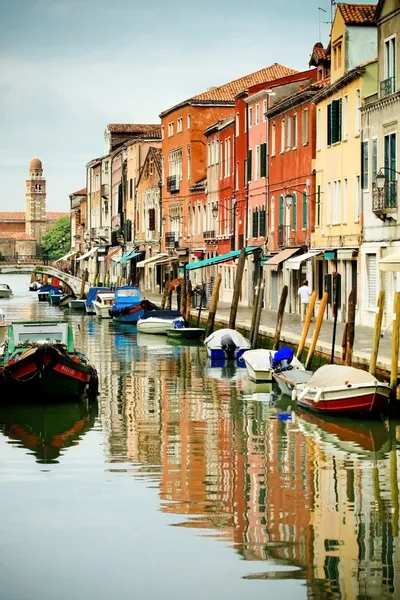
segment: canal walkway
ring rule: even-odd
[[[373,329],[369,327],[357,325],[355,329],[355,338],[353,356],[353,364],[366,367],[370,364]],[[284,313],[282,329],[280,338],[282,342],[297,346],[301,336],[303,325],[298,314]],[[392,332],[391,327],[380,339],[377,367],[388,374],[390,372]],[[317,353],[330,357],[331,352],[333,325],[332,321],[324,320],[321,329],[316,349]],[[262,309],[261,320],[259,334],[268,338],[274,337],[278,311]],[[252,308],[239,307],[237,313],[236,328],[245,334],[250,331],[252,316]],[[228,303],[219,302],[215,320],[216,326],[227,326],[229,321],[230,307]],[[338,321],[335,348],[335,358],[342,359],[342,340],[345,324]],[[315,319],[313,319],[307,337],[306,350],[310,345],[314,329]],[[161,303],[161,296],[154,294],[145,294],[146,298],[157,304]],[[207,320],[208,308],[202,308],[201,315],[201,320]],[[197,317],[198,309],[192,309],[191,313],[193,318]],[[176,295],[172,300],[176,304]]]

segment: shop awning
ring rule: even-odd
[[[236,250],[228,253],[210,258],[200,261],[188,264],[186,267],[186,271],[193,270],[229,261],[239,257],[241,250]],[[260,247],[257,246],[245,247],[246,254],[250,254],[259,249]]]
[[[357,252],[357,248],[344,248],[340,249],[337,249],[337,259],[340,260],[350,260],[355,256]]]
[[[379,267],[381,271],[390,272],[400,272],[400,248],[398,250],[379,260]]]
[[[96,252],[98,251],[98,247],[94,247],[84,254],[76,259],[78,261],[86,260]]]
[[[138,251],[134,250],[136,249],[132,249],[128,251],[121,257],[119,262],[122,264],[126,264],[128,261],[133,259],[136,258],[142,254],[142,252]]]
[[[72,250],[62,257],[56,260],[55,263],[56,263],[68,260],[69,259],[79,253],[75,250]]]
[[[139,268],[142,268],[151,263],[158,263],[166,259],[167,259],[171,260],[172,258],[166,253],[160,253],[158,254],[153,256],[139,262],[135,265]]]
[[[111,260],[114,256],[115,258],[117,254],[122,252],[120,245],[115,247],[111,248],[108,253],[107,256],[105,256],[104,260],[106,261]]]
[[[311,259],[316,256],[320,255],[324,252],[321,250],[312,250],[304,254],[297,256],[286,261],[286,265],[285,263],[286,268],[299,270],[303,262]]]
[[[287,248],[274,256],[272,256],[264,266],[264,268],[277,271],[280,264],[287,260],[301,249],[297,247],[295,248]]]

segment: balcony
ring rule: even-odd
[[[216,238],[216,235],[215,230],[211,230],[209,231],[205,231],[203,235],[205,241],[206,240],[212,240]]]
[[[108,199],[109,197],[109,185],[107,184],[101,184],[101,197],[105,199]]]
[[[381,98],[392,94],[395,93],[396,89],[396,78],[394,77],[390,77],[380,82],[380,94]]]
[[[110,227],[94,227],[96,228],[91,228],[91,238],[94,239],[98,238],[104,241],[110,241],[111,239],[111,234]]]
[[[180,186],[180,181],[178,176],[174,175],[175,176],[171,176],[167,177],[167,191],[170,193],[174,193],[179,192]]]
[[[372,210],[377,217],[383,220],[387,218],[394,218],[397,213],[397,205],[398,189],[397,191],[398,182],[394,180],[394,181],[387,180],[383,189],[379,189],[376,185],[373,185],[372,196]]]
[[[170,232],[165,234],[165,244],[166,248],[177,248],[179,245],[179,236],[178,232]]]

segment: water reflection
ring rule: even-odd
[[[136,358],[128,376],[120,377],[116,384],[118,415],[114,414],[108,449],[110,462],[130,461],[136,474],[159,483],[161,511],[185,517],[176,525],[228,540],[246,561],[273,560],[278,569],[254,573],[250,567],[246,579],[304,579],[309,587],[309,596],[314,598],[393,597],[399,583],[395,579],[394,563],[398,564],[397,510],[397,476],[393,475],[397,458],[395,428],[382,421],[373,422],[326,419],[292,408],[290,399],[277,398],[271,387],[250,383],[240,369],[225,365],[210,365],[202,348],[181,346],[179,360],[171,354],[167,340],[151,340],[138,335],[137,341],[142,351]]]
[[[67,448],[78,444],[83,435],[93,427],[97,412],[97,404],[93,403],[89,408],[83,401],[75,403],[46,405],[19,404],[14,406],[0,407],[0,431],[8,438],[10,443],[27,449],[35,456],[38,463],[57,463],[59,458]]]

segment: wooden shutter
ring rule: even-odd
[[[322,186],[318,185],[317,190],[317,225],[320,225],[321,223],[321,187]]]
[[[293,194],[292,197],[292,229],[295,230],[297,229],[297,201],[296,194]]]
[[[284,198],[281,194],[279,201],[279,225],[282,226],[284,222]]]
[[[252,149],[249,149],[248,151],[247,170],[247,182],[253,181],[252,180]]]
[[[336,101],[337,103],[337,128],[338,126],[337,141],[341,141],[342,137],[342,100],[341,98]]]
[[[265,237],[266,229],[266,209],[264,208],[260,211],[259,218],[260,222],[259,223],[259,233],[260,237]]]
[[[376,254],[367,254],[366,256],[367,262],[368,293],[368,304],[369,308],[375,308],[377,300],[377,272],[376,274],[377,266],[377,259]]]
[[[329,147],[332,143],[332,104],[329,104],[327,108],[327,144]]]
[[[333,101],[331,105],[331,143],[333,144],[337,142],[338,134],[338,108],[337,101]]]
[[[264,144],[261,144],[260,161],[260,176],[265,178],[267,169],[266,168],[266,143],[262,143]]]
[[[396,147],[396,134],[391,134],[390,137],[390,163],[389,167],[391,168],[390,176],[390,180],[394,181],[395,180],[396,180]]]
[[[307,229],[308,219],[308,212],[307,193],[303,191],[302,202],[302,225],[303,229]]]
[[[252,229],[253,231],[253,238],[258,238],[258,209],[255,209],[253,212],[253,221],[252,225],[253,225]]]

